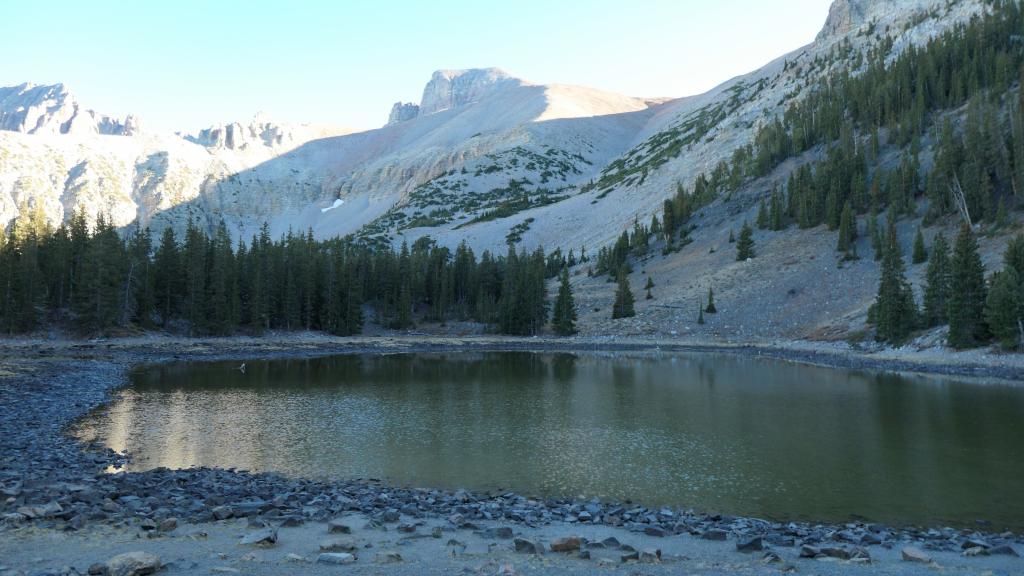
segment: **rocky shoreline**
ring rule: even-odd
[[[873,550],[912,547],[928,552],[952,552],[968,555],[1016,555],[1024,544],[1024,534],[992,531],[980,524],[974,529],[891,527],[868,523],[828,524],[785,522],[705,514],[687,510],[646,508],[640,505],[564,499],[533,499],[512,493],[492,494],[396,487],[372,480],[325,482],[222,469],[154,470],[138,473],[108,474],[127,458],[99,446],[85,446],[64,433],[68,424],[107,401],[113,391],[127,384],[129,371],[138,364],[182,360],[284,357],[366,352],[484,350],[565,350],[672,351],[649,345],[605,345],[498,339],[473,342],[449,339],[418,341],[383,339],[272,341],[249,340],[142,343],[127,341],[4,346],[0,355],[0,533],[39,528],[73,532],[97,525],[156,533],[184,525],[244,518],[256,526],[291,527],[357,513],[373,523],[396,527],[425,518],[442,519],[450,529],[477,529],[497,522],[534,528],[552,524],[614,527],[655,539],[682,535],[708,541],[735,541],[737,550],[771,554],[774,549],[794,550],[803,558],[831,558],[848,562],[870,562]],[[679,349],[759,355],[804,362],[826,363],[836,359],[831,355],[770,349],[681,347]],[[922,371],[920,364],[891,362],[872,366],[870,361],[850,355],[843,367]],[[996,368],[983,376],[1017,379],[1023,376],[1012,368]],[[957,367],[930,365],[938,373],[960,374]],[[980,367],[958,368],[979,376]]]

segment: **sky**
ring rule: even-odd
[[[635,96],[678,97],[701,93],[732,77],[750,71],[813,40],[825,21],[831,0],[519,0],[498,2],[483,0],[303,0],[275,1],[253,0],[56,0],[46,1],[0,0],[0,85],[65,83],[84,106],[115,117],[134,113],[148,130],[189,131],[227,121],[246,120],[261,110],[274,119],[355,128],[380,127],[395,101],[418,101],[433,70],[495,66],[534,83],[577,84]]]

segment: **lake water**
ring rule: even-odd
[[[133,386],[118,393],[114,402],[77,423],[74,434],[134,454],[133,468],[219,466],[320,478],[378,478],[402,485],[488,490],[506,489],[529,495],[592,497],[777,519],[836,521],[863,519],[896,524],[971,525],[981,518],[998,527],[1024,528],[1024,387],[814,367],[729,355],[493,353],[361,355],[248,362],[243,374],[238,362],[165,364],[136,371]]]

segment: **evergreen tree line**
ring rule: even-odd
[[[890,36],[846,69],[823,79],[779,118],[760,129],[752,144],[737,150],[725,172],[740,172],[744,177],[728,179],[732,183],[767,175],[785,160],[824,144],[827,157],[812,170],[808,165],[793,173],[788,183],[787,216],[804,228],[826,223],[835,230],[847,202],[858,215],[891,206],[901,214],[913,209],[913,199],[924,185],[931,200],[931,218],[956,210],[956,195],[964,196],[974,220],[994,219],[1000,204],[1024,200],[1024,98],[1019,91],[1024,49],[1019,39],[1024,31],[1024,18],[1019,0],[995,0],[987,12],[919,46],[910,46],[891,61],[886,61],[895,41]],[[872,175],[867,168],[877,162],[882,132],[903,151],[901,164],[891,171],[875,170]],[[937,147],[935,167],[926,183],[919,182],[921,138],[929,138]],[[967,105],[968,111],[960,129],[942,115]]]
[[[911,285],[906,278],[904,261],[897,241],[894,221],[891,217],[885,243],[877,298],[869,312],[869,321],[875,325],[877,340],[893,344],[901,344],[917,329],[948,325],[948,345],[957,348],[970,348],[985,345],[994,341],[1007,348],[1017,348],[1024,344],[1024,251],[1024,235],[1019,235],[1010,242],[1004,254],[1004,267],[986,280],[976,238],[971,228],[965,224],[961,228],[951,249],[941,232],[935,236],[930,250],[925,249],[920,231],[915,239],[914,260],[922,263],[928,261],[922,306],[918,308]]]
[[[635,222],[632,234],[625,230],[613,246],[600,248],[592,274],[609,274],[609,281],[631,270],[630,256],[646,254],[653,239],[662,239],[666,255],[688,244],[689,219],[696,210],[724,194],[728,196],[748,180],[766,176],[788,159],[823,146],[823,159],[796,167],[783,187],[775,187],[760,204],[756,223],[760,229],[779,231],[794,225],[807,229],[824,224],[839,232],[837,249],[856,259],[857,216],[867,214],[868,230],[876,260],[885,260],[887,237],[877,224],[878,215],[885,211],[892,217],[914,214],[919,196],[926,195],[930,199],[926,222],[962,210],[974,221],[1004,221],[1008,208],[1024,201],[1024,90],[1021,81],[1024,64],[1024,14],[1019,0],[994,0],[985,13],[919,46],[912,46],[889,60],[896,39],[888,37],[844,69],[821,80],[804,98],[790,105],[783,115],[759,129],[752,143],[735,150],[732,159],[716,166],[709,178],[700,173],[690,194],[681,183],[648,227]],[[900,147],[898,164],[890,168],[881,167],[882,137]],[[750,231],[746,223],[737,250],[738,261],[754,256]],[[932,169],[923,175],[921,158],[922,140],[928,139],[935,153]],[[832,52],[830,60],[848,56],[853,49],[847,44]],[[950,121],[948,113],[967,106],[962,123]],[[831,62],[816,62],[816,66],[831,66]]]
[[[549,308],[545,282],[567,267],[576,256],[563,257],[560,250],[546,257],[543,250],[517,252],[511,245],[506,255],[496,256],[485,250],[479,257],[464,243],[453,252],[425,238],[398,250],[363,246],[346,239],[317,240],[310,234],[289,233],[274,241],[266,225],[248,242],[233,242],[223,222],[209,235],[190,219],[182,238],[168,227],[155,242],[148,229],[138,228],[122,234],[102,217],[91,228],[80,212],[54,229],[40,210],[24,210],[0,239],[0,327],[9,334],[26,333],[50,323],[64,323],[84,334],[103,334],[119,328],[161,328],[196,335],[222,335],[279,330],[317,330],[339,335],[359,334],[368,313],[380,324],[397,329],[408,329],[417,321],[437,322],[471,320],[489,324],[497,333],[535,335],[546,325]],[[574,332],[575,305],[570,301],[559,309],[563,331]]]

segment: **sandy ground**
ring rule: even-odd
[[[850,574],[918,575],[922,574],[1007,575],[1024,573],[1024,560],[1009,556],[967,558],[951,553],[929,552],[931,565],[902,561],[900,549],[870,548],[872,563],[858,564],[836,559],[801,559],[797,548],[772,548],[781,560],[767,563],[764,552],[738,553],[734,541],[710,542],[689,536],[653,537],[612,527],[553,524],[535,528],[511,524],[515,537],[545,544],[546,551],[540,555],[514,552],[512,539],[488,538],[480,530],[457,529],[443,519],[422,519],[413,534],[396,532],[396,525],[378,525],[359,515],[342,518],[352,529],[352,535],[329,534],[325,523],[312,523],[278,530],[278,543],[265,547],[240,544],[242,537],[257,530],[240,519],[180,527],[169,533],[156,535],[131,528],[93,527],[74,533],[35,528],[6,533],[0,541],[0,565],[31,574],[58,571],[68,566],[84,574],[89,566],[125,552],[143,551],[158,555],[167,574],[205,574],[216,573],[266,575],[340,573],[406,575],[431,574],[669,574],[713,575],[722,574],[768,575],[791,571],[817,575]],[[561,553],[549,551],[552,540],[575,535],[595,543],[611,537],[640,551],[661,552],[660,562],[621,561],[625,549],[590,549],[590,559],[581,559],[577,552]],[[348,538],[356,546],[354,563],[342,566],[317,563],[321,542]],[[389,553],[398,553],[400,561]]]

